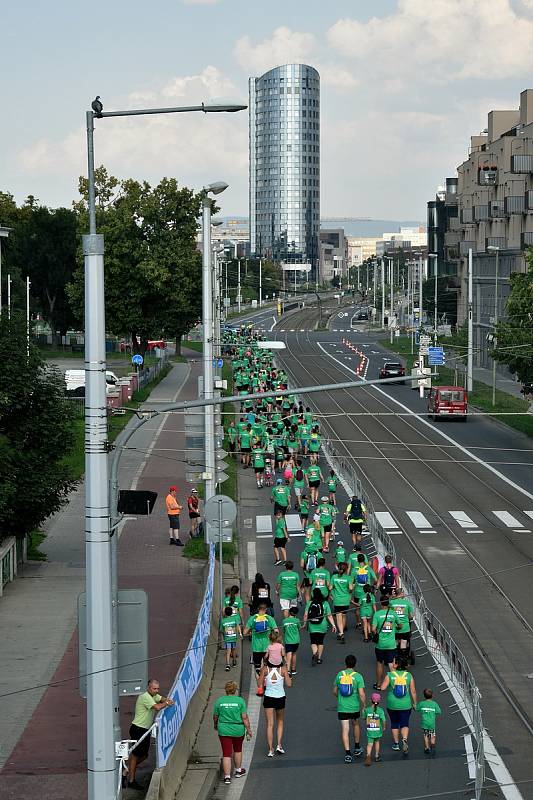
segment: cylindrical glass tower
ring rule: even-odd
[[[310,263],[314,271],[317,267],[320,212],[320,75],[313,67],[300,64],[290,64],[274,68],[260,77],[249,79],[250,111],[250,223],[251,253],[281,262]]]

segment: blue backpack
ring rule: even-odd
[[[255,618],[254,625],[254,629],[256,633],[263,633],[267,632],[268,628],[268,618],[266,614],[257,614]]]

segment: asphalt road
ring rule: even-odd
[[[414,417],[410,412],[425,414],[426,405],[409,386],[362,388],[313,395],[310,400],[341,452],[351,455],[376,512],[390,514],[389,525],[395,532],[396,551],[414,568],[433,609],[455,637],[470,662],[481,690],[485,724],[515,781],[531,781],[533,774],[530,764],[533,724],[533,703],[530,678],[533,653],[533,605],[531,598],[533,551],[533,447],[527,437],[485,417],[471,417],[465,425],[452,421],[433,423],[426,416]],[[342,341],[354,342],[369,358],[367,378],[375,378],[380,364],[391,355],[380,347],[378,337],[367,330],[350,331],[346,317],[332,318],[331,332],[309,332],[291,315],[271,334],[287,344],[281,356],[296,386],[344,381],[352,375],[360,360]],[[533,797],[533,782],[519,785],[523,797]]]

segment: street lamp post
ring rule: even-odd
[[[467,391],[470,393],[473,389],[473,257],[472,248],[469,248],[468,255],[468,326],[467,349]]]
[[[428,258],[432,258],[435,259],[433,273],[434,271],[434,339],[434,345],[436,345],[437,341],[438,306],[438,254],[434,253],[428,253]]]
[[[498,321],[498,305],[499,261],[499,256],[500,248],[496,246],[488,246],[487,251],[493,251],[496,253],[495,264],[495,293],[494,308],[493,331],[494,331],[493,338],[493,347],[496,342],[496,332]],[[496,360],[493,356],[492,361],[492,406],[496,406]]]
[[[83,237],[85,268],[85,368],[86,375],[85,418],[85,493],[87,642],[87,760],[89,800],[115,800],[115,762],[114,741],[120,738],[119,700],[117,671],[118,661],[118,578],[116,533],[110,523],[106,391],[104,263],[104,238],[96,232],[95,178],[94,171],[94,120],[103,118],[191,112],[234,112],[246,109],[246,105],[206,105],[105,112],[98,97],[86,113],[87,142],[89,234]],[[116,507],[110,510],[115,517]]]
[[[12,230],[12,228],[0,226],[0,318],[2,313],[2,239],[7,238]]]
[[[382,295],[381,299],[382,303],[382,328],[386,327],[384,322],[385,318],[385,260],[382,256],[381,261],[381,281]]]
[[[261,309],[262,305],[262,260],[260,257],[259,262],[259,306]]]

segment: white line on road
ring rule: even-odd
[[[376,519],[381,525],[384,528],[388,531],[390,529],[397,529],[398,525],[390,513],[386,511],[382,511],[378,512],[373,512]]]
[[[259,533],[267,532],[272,533],[272,517],[269,515],[256,515],[256,531]]]
[[[449,513],[462,528],[478,528],[477,524],[463,511],[450,511]]]
[[[272,319],[273,319],[273,323],[271,327],[269,328],[269,332],[271,332],[275,326],[277,322],[277,320],[275,316],[273,316]]]
[[[253,581],[257,572],[256,549],[256,543],[250,540],[247,544],[248,566],[248,578]]]
[[[418,511],[407,511],[405,512],[412,522],[415,527],[419,529],[426,529],[431,528],[431,524],[423,513]]]
[[[524,526],[512,515],[506,511],[491,511],[505,526],[512,528],[523,528]]]
[[[524,511],[524,514],[528,516],[533,519],[533,511]]]

